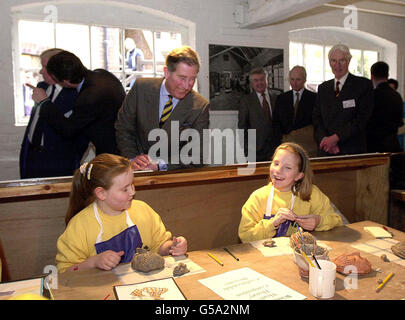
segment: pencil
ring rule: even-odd
[[[224,250],[232,256],[235,260],[239,261],[239,257],[238,259],[228,248],[224,248]]]
[[[312,266],[314,269],[315,267],[311,261],[302,249],[301,252],[304,257],[305,257],[311,267]]]
[[[51,300],[55,300],[53,295],[49,284],[48,285],[48,290],[50,294]]]
[[[208,253],[209,256],[222,266],[224,266],[224,264],[218,259],[210,253]]]
[[[394,274],[392,271],[383,281],[378,287],[377,286],[376,292],[379,292],[382,288],[389,280]]]
[[[315,261],[317,266],[318,266],[319,269],[321,269],[321,268],[314,254],[312,254],[312,256],[314,260]]]
[[[304,239],[300,230],[300,228],[301,227],[297,226],[298,231],[302,240],[303,244],[305,243]]]

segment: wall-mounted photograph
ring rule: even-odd
[[[269,92],[276,94],[282,93],[284,89],[284,66],[283,49],[252,47],[209,44],[209,70],[210,92],[210,102],[212,111],[227,110],[238,110],[238,104],[242,96],[251,92],[249,81],[249,72],[254,68],[263,67],[267,75],[268,88]]]

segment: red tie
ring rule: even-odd
[[[339,87],[340,83],[339,81],[336,82],[335,95],[337,97],[339,95],[340,91]]]
[[[271,116],[270,111],[269,107],[270,108],[266,98],[265,93],[262,94],[263,100],[263,104],[262,106],[267,119],[267,120],[271,121]]]

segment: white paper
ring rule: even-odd
[[[172,277],[167,279],[163,279],[151,281],[146,282],[137,284],[129,285],[116,286],[114,287],[118,300],[185,300],[183,295],[177,286]]]
[[[205,270],[184,255],[180,256],[174,257],[173,256],[165,257],[165,265],[164,269],[160,270],[155,270],[147,273],[136,271],[131,267],[131,263],[121,264],[112,270],[115,273],[122,283],[127,284],[131,284],[154,280],[172,277],[174,269],[180,262],[186,264],[190,272],[183,275],[182,276],[190,275],[202,272],[205,272]]]
[[[350,245],[354,248],[379,257],[384,254],[386,255],[390,262],[396,263],[405,267],[405,260],[399,257],[392,253],[391,247],[400,241],[390,238],[386,238],[384,239],[379,239],[371,240],[366,242]]]
[[[302,300],[306,298],[305,296],[288,287],[257,272],[249,268],[243,268],[231,271],[207,278],[198,280],[201,283],[226,300]]]
[[[43,278],[37,278],[33,279],[1,283],[0,284],[0,300],[7,299],[21,295],[31,293],[29,294],[34,294],[42,296],[43,292]]]
[[[383,229],[384,228],[378,227],[364,227],[364,230],[368,232],[374,236],[374,237],[379,238],[392,238],[392,234]]]

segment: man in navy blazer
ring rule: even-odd
[[[114,123],[116,119],[117,113],[125,97],[125,92],[123,87],[119,80],[111,73],[103,69],[99,69],[91,71],[84,67],[79,58],[72,53],[67,51],[63,51],[50,58],[47,65],[47,70],[57,81],[62,86],[68,88],[73,88],[78,91],[78,96],[74,104],[72,113],[67,119],[63,113],[56,109],[53,104],[46,95],[44,90],[37,88],[34,89],[33,96],[34,101],[38,102],[40,106],[40,116],[59,133],[66,137],[74,137],[81,134],[86,136],[93,144],[95,148],[96,155],[103,153],[118,154],[116,145]]]
[[[274,133],[277,146],[283,142],[291,141],[300,144],[307,152],[309,156],[316,156],[317,152],[317,145],[314,136],[314,132],[312,122],[312,114],[316,99],[316,93],[308,90],[304,87],[306,80],[306,71],[304,67],[300,66],[294,66],[289,73],[289,80],[292,89],[278,96],[276,101],[273,120]]]
[[[375,102],[374,109],[367,127],[367,142],[368,152],[401,152],[402,150],[398,138],[398,128],[403,125],[403,102],[399,93],[388,84],[389,67],[388,64],[382,61],[374,63],[371,67],[371,77],[374,87],[374,96]]]
[[[73,175],[74,170],[80,166],[80,161],[88,145],[88,139],[83,136],[79,136],[74,138],[65,138],[60,135],[39,116],[38,112],[37,105],[33,108],[24,136],[20,153],[20,175],[22,179],[29,178],[64,176],[68,176]],[[42,67],[40,73],[43,77],[44,81],[38,83],[37,87],[45,90],[50,99],[58,110],[66,115],[70,114],[74,103],[77,97],[77,91],[73,89],[63,88],[57,84],[53,78],[47,72],[46,67],[49,59],[54,55],[62,51],[61,49],[53,48],[41,53],[40,58]]]
[[[348,47],[344,45],[340,44],[334,46],[329,52],[329,63],[336,79],[323,82],[318,88],[317,98],[313,114],[313,120],[315,135],[318,145],[318,155],[323,156],[350,154],[357,154],[367,152],[366,139],[366,126],[373,109],[374,102],[373,93],[373,88],[371,80],[353,75],[348,71],[351,55]]]

